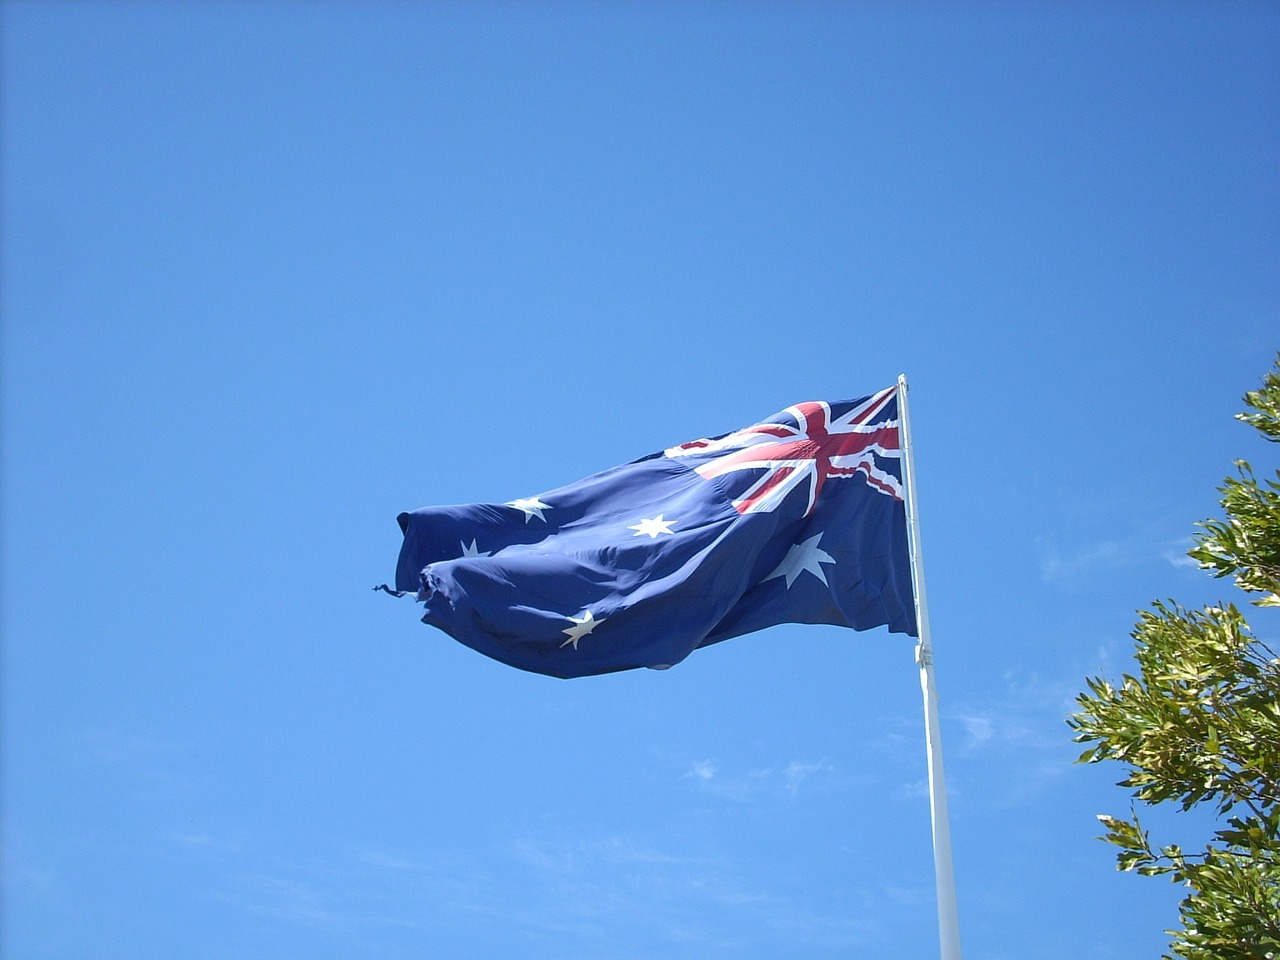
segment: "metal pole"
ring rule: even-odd
[[[908,387],[905,375],[898,377],[898,403],[906,494],[905,498],[909,549],[918,636],[916,654],[924,702],[926,745],[928,765],[941,960],[961,960],[961,955],[944,770],[933,661],[920,539],[913,452],[908,411]]]

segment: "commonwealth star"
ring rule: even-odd
[[[655,539],[661,534],[674,535],[670,527],[678,521],[666,520],[663,514],[659,514],[656,518],[648,519],[643,519],[637,524],[627,527],[637,532],[633,536],[648,535],[651,539]]]
[[[464,542],[459,542],[463,552],[461,557],[468,558],[488,557],[492,554],[487,551],[482,551],[478,550],[476,541],[474,537],[469,545]]]
[[[506,504],[523,512],[526,524],[531,517],[536,515],[540,520],[545,521],[542,511],[551,507],[535,496],[531,498],[519,498]]]
[[[568,618],[576,626],[562,630],[569,638],[561,644],[561,648],[571,644],[576,651],[579,640],[588,635],[598,626],[606,622],[604,619],[596,620],[590,610],[584,610],[583,615],[577,618],[573,617]]]
[[[793,544],[777,568],[763,579],[767,580],[776,577],[785,577],[787,590],[803,572],[809,572],[821,580],[825,586],[828,582],[821,564],[836,564],[834,558],[818,547],[818,541],[823,537],[820,533],[800,543]]]

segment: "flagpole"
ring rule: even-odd
[[[913,452],[908,411],[908,386],[905,374],[898,377],[898,399],[906,494],[905,498],[910,562],[918,635],[915,657],[920,670],[920,679],[924,702],[926,745],[928,765],[941,960],[961,960],[961,954],[940,728],[921,548]]]

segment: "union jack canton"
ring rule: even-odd
[[[666,668],[702,646],[785,622],[837,624],[861,631],[879,626],[916,636],[903,495],[897,385],[856,401],[798,403],[768,419],[722,436],[684,443],[554,490],[504,503],[424,508],[398,516],[404,539],[397,568],[396,589],[414,593],[426,605],[423,620],[483,654],[521,669],[567,678],[641,667]]]

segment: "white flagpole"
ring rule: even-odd
[[[918,634],[916,653],[924,701],[926,744],[928,764],[941,960],[961,960],[958,920],[940,729],[921,550],[914,464],[908,410],[908,387],[905,374],[898,377],[898,403],[906,494],[906,512],[910,561]]]

